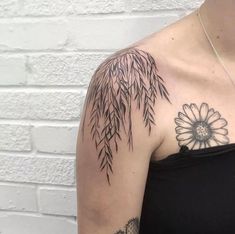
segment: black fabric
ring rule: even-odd
[[[235,143],[224,145],[211,147],[206,149],[190,150],[185,146],[182,146],[179,152],[171,155],[159,161],[151,161],[149,167],[148,177],[147,179],[140,223],[140,234],[235,234]]]

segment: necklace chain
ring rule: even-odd
[[[223,68],[227,74],[230,80],[235,87],[235,85],[234,80],[232,78],[230,74],[226,68],[223,62],[216,49],[212,42],[212,41],[209,36],[203,23],[202,20],[200,12],[201,5],[197,10],[199,18],[199,20],[203,29],[204,32],[214,52],[217,58],[221,64]]]

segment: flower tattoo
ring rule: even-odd
[[[138,234],[139,232],[139,218],[132,218],[134,219],[129,220],[124,229],[125,230],[120,230],[114,234]]]
[[[176,138],[179,146],[185,145],[193,149],[197,149],[220,145],[229,144],[228,131],[225,127],[227,126],[227,121],[223,118],[222,118],[220,113],[209,107],[207,103],[202,103],[200,107],[193,103],[189,105],[184,103],[183,107],[183,112],[178,112],[178,118],[175,118],[175,122],[177,126],[175,129],[177,134]]]

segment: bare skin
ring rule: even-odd
[[[191,14],[172,24],[158,32],[154,33],[112,56],[98,67],[92,78],[85,103],[78,135],[77,152],[78,216],[79,234],[88,234],[92,233],[103,234],[131,233],[138,234],[138,229],[149,162],[161,160],[178,151],[181,145],[188,145],[191,150],[227,144],[235,142],[234,100],[235,96],[235,90],[222,67],[219,63],[200,25],[195,11]],[[235,37],[235,32],[231,24],[235,18],[234,13],[235,5],[233,0],[227,0],[220,4],[218,0],[206,0],[201,13],[209,32],[215,32],[212,38],[231,74],[235,74],[234,58],[235,52],[235,46],[230,39]],[[221,22],[220,7],[223,7],[223,11],[226,28]],[[151,88],[153,84],[157,85],[155,90]],[[219,30],[214,29],[216,24]],[[204,18],[206,13],[209,18]]]

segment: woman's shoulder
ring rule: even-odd
[[[199,22],[195,11],[188,15],[152,34],[138,41],[130,46],[145,52],[152,56],[156,63],[159,72],[170,82],[175,83],[193,83],[191,82],[202,84],[210,76],[211,70],[216,60],[206,39]]]
[[[221,87],[221,77],[223,77],[223,71],[216,62],[216,57],[211,53],[211,49],[197,21],[194,14],[190,15],[152,35],[134,44],[134,48],[145,52],[154,59],[158,75],[163,82],[164,86],[168,93],[169,102],[161,99],[161,90],[158,89],[158,100],[154,107],[156,127],[154,129],[156,135],[160,134],[163,140],[160,146],[156,148],[152,155],[152,160],[162,159],[168,155],[178,151],[178,147],[181,142],[187,140],[179,131],[179,129],[183,131],[179,122],[183,117],[188,118],[191,112],[195,115],[199,112],[204,110],[213,112],[213,108],[218,111],[226,115],[226,110],[221,105],[221,98],[226,96]],[[187,113],[187,108],[191,111],[190,113]],[[196,143],[192,139],[191,143]],[[227,87],[225,83],[223,88]],[[206,88],[207,92],[204,92]]]

